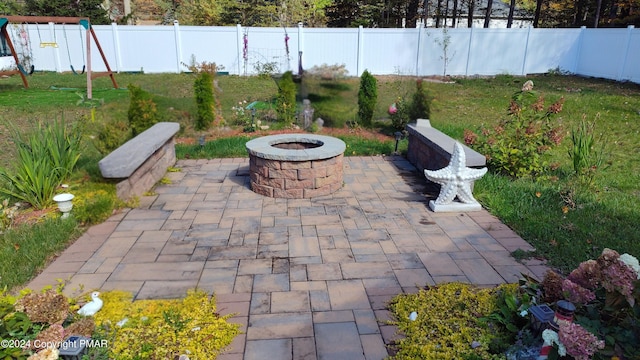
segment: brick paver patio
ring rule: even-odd
[[[463,213],[433,213],[428,208],[428,200],[438,194],[428,194],[427,181],[403,157],[345,157],[344,162],[344,187],[331,195],[312,199],[274,199],[255,194],[249,188],[248,159],[180,160],[176,166],[183,171],[166,174],[173,184],[157,186],[154,196],[143,197],[138,208],[122,212],[91,228],[27,286],[33,289],[56,283],[56,279],[68,279],[65,290],[71,295],[80,291],[120,289],[134,292],[136,299],[183,297],[188,289],[198,287],[216,295],[219,313],[236,314],[231,320],[242,325],[243,332],[219,359],[350,359],[382,359],[388,355],[386,346],[397,336],[394,328],[388,325],[387,301],[399,293],[414,292],[425,286],[444,282],[459,281],[485,286],[517,281],[521,272],[541,278],[546,268],[543,264],[516,262],[509,253],[517,249],[528,250],[532,247],[486,211]]]

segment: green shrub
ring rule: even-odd
[[[283,75],[278,84],[278,93],[276,101],[276,111],[279,121],[283,122],[286,125],[290,125],[294,122],[296,111],[296,93],[297,91],[296,86],[293,80],[293,76],[291,71],[286,71]]]
[[[128,115],[129,125],[131,129],[132,136],[136,136],[152,126],[159,121],[159,117],[156,104],[152,98],[151,94],[132,84],[131,83],[128,87],[130,94],[130,103],[128,111]]]
[[[409,121],[414,121],[418,119],[430,119],[430,108],[432,99],[427,90],[423,85],[422,79],[418,79],[416,82],[416,91],[413,95],[409,108]]]
[[[102,124],[94,141],[94,145],[101,154],[106,155],[110,153],[119,147],[131,138],[131,130],[128,123],[123,120],[115,119]]]
[[[78,123],[68,128],[64,122],[56,120],[47,124],[40,123],[35,131],[25,134],[21,133],[15,128],[12,132],[12,140],[17,148],[17,154],[16,163],[13,170],[0,168],[0,193],[30,204],[39,210],[51,204],[55,191],[70,175],[80,156],[81,150],[82,129]]]
[[[544,103],[544,97],[533,90],[533,83],[527,80],[522,90],[515,93],[512,98],[508,111],[508,118],[499,121],[497,125],[490,128],[485,127],[481,129],[479,135],[469,130],[465,130],[465,142],[486,156],[488,166],[492,171],[515,178],[540,175],[549,167],[546,159],[550,150],[555,146],[559,145],[563,138],[561,127],[552,121],[553,115],[560,113],[563,106],[564,98],[561,98],[547,108]]]
[[[358,117],[361,125],[367,127],[371,127],[372,125],[373,116],[377,101],[377,79],[366,70],[365,70],[361,76],[360,81],[360,85],[358,95]]]
[[[392,127],[396,130],[403,131],[411,119],[410,118],[411,104],[406,101],[401,97],[399,97],[394,104],[394,109],[390,114],[390,118],[392,123]]]
[[[194,90],[197,108],[195,127],[196,130],[208,130],[215,119],[214,107],[213,76],[208,72],[200,72],[197,76],[194,85]]]

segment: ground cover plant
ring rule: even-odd
[[[480,289],[467,284],[449,283],[421,289],[418,293],[397,295],[391,302],[389,308],[400,333],[404,335],[396,342],[394,359],[436,358],[477,359],[525,359],[538,358],[544,346],[548,346],[549,359],[640,359],[637,349],[640,338],[640,265],[634,256],[605,248],[597,258],[583,261],[565,277],[550,269],[540,282],[524,275],[519,284],[510,284],[488,289]],[[544,305],[556,310],[556,318],[550,323],[535,324],[533,310],[536,305]],[[565,303],[569,313],[558,310],[560,300]]]
[[[640,147],[639,131],[640,91],[637,85],[559,75],[532,76],[536,91],[544,94],[547,105],[564,98],[563,110],[553,120],[566,134],[563,142],[549,152],[548,162],[555,165],[543,178],[526,177],[516,180],[505,175],[489,174],[475,184],[475,198],[536,248],[534,253],[515,253],[520,257],[537,257],[547,259],[549,264],[568,272],[586,258],[594,258],[606,247],[632,254],[639,254],[637,199],[639,172],[635,171],[639,166],[635,150]],[[126,89],[113,90],[108,79],[95,79],[93,100],[82,98],[83,78],[78,76],[46,73],[36,73],[30,77],[30,90],[23,89],[19,78],[1,79],[0,86],[0,116],[22,129],[32,127],[41,119],[50,120],[63,113],[66,121],[84,121],[87,133],[85,139],[90,145],[102,124],[126,119],[130,94]],[[422,84],[431,98],[430,108],[432,125],[462,142],[465,130],[493,126],[506,115],[513,93],[523,86],[527,78],[504,75],[485,79],[457,79],[452,85],[426,79]],[[361,129],[344,127],[340,124],[354,124],[357,117],[359,78],[353,77],[339,79],[305,78],[296,86],[304,91],[316,111],[315,115],[325,119],[325,125],[340,125],[338,131],[361,138],[365,134],[374,141],[382,139],[389,144],[394,144],[388,110],[399,96],[409,98],[416,88],[415,77],[378,76],[378,98],[373,117],[373,130],[365,132]],[[200,134],[194,130],[196,103],[193,97],[193,74],[117,74],[119,84],[134,84],[150,93],[162,121],[178,121],[181,125],[180,142],[186,146],[197,144]],[[273,79],[261,77],[216,76],[221,90],[221,116],[226,120],[234,117],[233,107],[244,101],[274,103],[279,89]],[[603,165],[589,171],[590,181],[586,187],[575,173],[568,151],[572,146],[570,133],[584,120],[589,121],[598,142],[595,147],[607,155]],[[211,141],[235,136],[242,132],[229,127],[213,127],[206,135],[205,150]],[[85,157],[100,158],[100,154],[89,145],[79,160],[87,177],[98,176],[95,165],[91,168]],[[243,140],[229,141],[227,156],[238,156],[245,153]],[[183,157],[224,156],[218,153],[211,155],[188,148]],[[7,164],[14,156],[10,145],[0,158],[0,164]],[[390,153],[389,146],[366,154]],[[347,155],[361,155],[360,150],[352,150]],[[250,136],[259,136],[268,132],[258,131]],[[328,133],[335,130],[329,128],[321,130]],[[258,111],[256,116],[261,117],[266,113]],[[6,141],[6,131],[1,135]]]
[[[39,293],[24,288],[16,297],[4,291],[0,292],[0,336],[3,340],[3,345],[0,349],[0,359],[57,359],[59,354],[58,345],[70,336],[79,336],[92,339],[91,343],[85,343],[88,349],[83,359],[105,360],[110,359],[172,359],[184,355],[198,359],[213,359],[230,344],[239,331],[239,325],[226,322],[231,315],[222,316],[217,313],[215,298],[203,291],[189,290],[183,300],[142,300],[132,301],[132,294],[121,291],[111,291],[97,294],[105,305],[96,313],[87,317],[76,313],[87,300],[83,297],[69,298],[62,294],[63,286],[45,288]]]

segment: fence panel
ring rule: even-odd
[[[238,49],[240,45],[238,42],[238,30],[234,27],[217,27],[213,28],[194,26],[180,26],[179,31],[181,47],[180,55],[182,63],[186,64],[187,66],[191,65],[192,59],[199,63],[205,62],[212,63],[216,63],[219,67],[223,67],[222,71],[237,72],[242,61],[241,54],[239,58]],[[187,67],[182,65],[179,71],[188,71]]]
[[[470,63],[467,71],[468,75],[521,74],[525,53],[527,29],[482,29],[485,31],[477,31],[480,29],[475,29],[473,33],[472,42],[469,53]]]
[[[531,29],[528,39],[526,54],[526,58],[523,65],[524,70],[521,74],[544,73],[557,68],[573,72],[578,54],[581,29]]]
[[[622,58],[627,42],[627,29],[584,29],[580,47],[581,47],[581,53],[578,59],[576,72],[583,75],[613,79],[617,79],[619,70],[623,65],[624,59]]]
[[[356,76],[358,71],[358,28],[304,28],[304,42],[302,60],[303,69],[309,69],[314,66],[344,64],[346,69],[350,75]],[[367,43],[365,39],[365,47]],[[373,47],[373,44],[368,45]]]
[[[632,27],[625,29],[543,29],[523,28],[501,29],[494,28],[402,29],[324,28],[258,28],[179,26],[133,26],[112,24],[93,26],[112,69],[117,72],[142,71],[152,73],[173,73],[185,71],[193,56],[199,62],[214,62],[232,74],[246,75],[267,70],[268,64],[277,72],[298,71],[301,51],[302,68],[308,69],[314,66],[344,64],[350,76],[359,76],[365,68],[376,75],[492,75],[501,74],[524,75],[534,73],[543,73],[555,68],[575,74],[619,80],[640,81],[640,30]],[[49,24],[9,24],[10,35],[19,52],[30,57],[37,71],[69,72],[72,65],[77,72],[87,65],[85,42],[80,40],[86,32],[77,25]],[[94,43],[91,50],[93,72],[106,70]],[[27,31],[26,42],[19,37],[22,27]],[[247,39],[246,52],[243,37],[246,33]]]
[[[629,31],[630,32],[629,36],[628,47],[626,55],[624,58],[626,59],[621,75],[617,80],[622,80],[631,81],[636,83],[640,83],[640,30],[631,28]]]

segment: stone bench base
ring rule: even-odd
[[[456,140],[434,128],[430,124],[429,120],[418,119],[416,123],[408,124],[406,128],[408,132],[408,147],[407,158],[422,174],[424,170],[438,170],[445,167],[449,164]],[[486,166],[486,160],[485,156],[468,147],[463,144],[466,158],[466,167],[480,168]]]
[[[99,165],[103,178],[119,180],[116,186],[117,194],[119,198],[126,201],[136,196],[140,196],[151,189],[165,175],[168,168],[176,163],[174,135],[179,131],[179,123],[162,122],[156,124],[127,142],[101,160]]]

